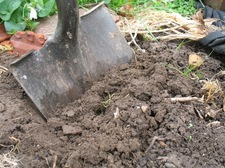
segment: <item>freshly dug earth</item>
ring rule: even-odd
[[[184,102],[171,102],[170,98],[191,96],[200,98],[204,95],[201,90],[203,83],[199,80],[186,77],[177,71],[174,67],[184,71],[188,61],[188,55],[194,52],[199,52],[206,59],[199,70],[205,80],[212,80],[217,79],[222,85],[225,78],[221,76],[217,77],[219,72],[224,70],[224,63],[220,60],[208,56],[202,48],[195,43],[179,47],[177,42],[159,43],[140,41],[140,45],[146,52],[137,51],[135,56],[130,65],[126,64],[112,69],[103,76],[78,100],[63,108],[59,106],[55,117],[46,121],[40,117],[34,105],[14,78],[10,72],[2,73],[0,79],[0,155],[12,157],[18,161],[20,167],[31,168],[53,168],[57,167],[76,168],[82,167],[129,168],[152,168],[164,167],[169,168],[196,167],[203,168],[225,167],[225,131],[224,127],[225,113],[221,111],[214,117],[205,116],[211,110],[217,111],[223,108],[223,95],[216,96],[212,95],[213,100],[204,103],[196,100]],[[8,67],[10,62],[14,60],[13,56],[2,54],[0,58],[2,66]]]

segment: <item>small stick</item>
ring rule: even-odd
[[[50,168],[50,165],[47,157],[45,157],[46,162],[48,166],[48,168]]]
[[[215,121],[211,122],[206,125],[207,127],[214,126],[220,126],[221,123],[218,121]]]
[[[57,155],[55,155],[54,160],[53,167],[51,168],[56,168],[57,159]]]
[[[150,145],[146,150],[145,153],[146,153],[151,149],[154,144],[156,140],[163,141],[166,139],[164,138],[160,138],[162,137],[155,136],[152,141]]]
[[[197,97],[178,97],[176,98],[170,98],[171,102],[183,102],[194,101],[198,101],[202,102],[202,99]]]
[[[194,108],[197,113],[198,117],[199,116],[202,120],[203,118],[198,109],[196,108]]]
[[[7,71],[8,69],[6,67],[2,66],[0,66],[0,69]]]

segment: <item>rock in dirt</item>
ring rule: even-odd
[[[4,104],[0,102],[0,112],[4,112],[6,109],[5,105]]]
[[[82,128],[78,126],[74,127],[75,126],[63,125],[62,128],[63,132],[65,135],[72,134],[74,135],[82,133]]]
[[[168,168],[176,168],[176,166],[174,164],[170,163],[165,163],[165,167]]]
[[[148,109],[149,111],[149,106],[147,105],[142,105],[141,108],[142,112],[145,112],[143,113],[147,112]]]
[[[70,111],[64,112],[63,115],[65,115],[69,117],[71,117],[75,115],[75,112],[71,110]]]

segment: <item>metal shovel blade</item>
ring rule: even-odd
[[[49,38],[43,47],[38,51],[33,51],[25,55],[11,64],[11,70],[14,76],[37,107],[46,119],[53,116],[58,104],[65,105],[81,97],[81,96],[88,87],[88,81],[92,81],[98,79],[99,76],[105,72],[111,67],[124,63],[129,63],[133,53],[132,49],[130,48],[125,39],[118,29],[107,9],[104,5],[100,5],[79,18],[77,1],[73,0],[56,0],[58,11],[58,22],[56,30],[53,36]]]

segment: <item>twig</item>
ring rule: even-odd
[[[170,98],[170,101],[173,102],[183,102],[194,101],[198,101],[202,102],[204,101],[200,98],[196,97],[178,97],[176,98]]]
[[[46,163],[48,166],[48,168],[51,168],[47,157],[45,157]]]
[[[4,71],[5,72],[9,70],[5,67],[3,66],[0,66],[0,73],[1,75]]]
[[[152,140],[151,144],[150,145],[145,151],[146,154],[150,149],[151,149],[154,144],[156,140],[163,141],[166,139],[164,138],[160,138],[162,137],[155,136]]]
[[[7,148],[11,147],[14,148],[14,145],[8,145],[0,144],[1,147],[6,147]]]
[[[206,125],[207,127],[214,126],[220,126],[221,123],[218,121],[215,121],[211,122]]]
[[[198,109],[196,108],[194,108],[196,112],[199,117],[199,118],[203,119],[203,118]]]
[[[54,158],[53,167],[51,168],[56,168],[57,159],[57,155],[56,154]]]

